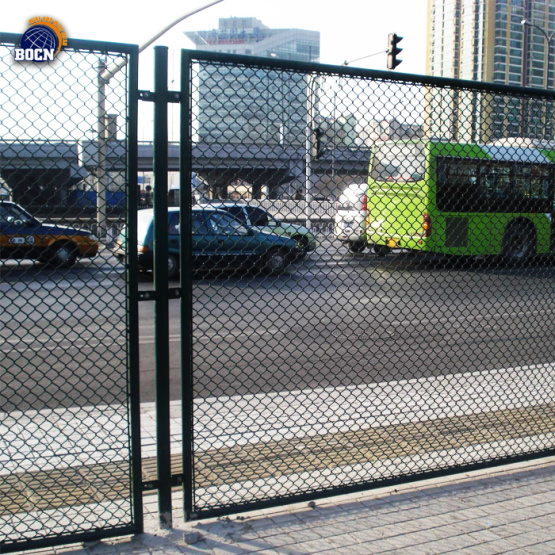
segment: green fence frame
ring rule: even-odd
[[[138,46],[126,44],[73,39],[69,39],[65,50],[69,52],[82,52],[98,54],[121,55],[128,58],[125,101],[127,109],[125,116],[127,133],[125,140],[127,155],[126,167],[127,181],[126,197],[127,249],[125,284],[128,326],[126,331],[127,351],[127,368],[128,408],[130,451],[129,455],[130,471],[130,522],[102,528],[94,526],[90,528],[66,533],[42,533],[38,530],[35,537],[11,537],[0,540],[0,553],[51,547],[72,543],[93,541],[130,534],[137,534],[143,532],[143,490],[141,460],[139,362],[138,293],[137,248],[137,210],[138,206],[137,175],[137,138],[138,102]],[[18,45],[21,38],[19,34],[7,33],[0,33],[0,43],[7,47]]]
[[[190,240],[192,232],[190,217],[191,203],[189,191],[194,164],[192,134],[193,115],[192,110],[193,81],[192,77],[195,64],[212,64],[235,68],[291,71],[306,75],[330,75],[399,84],[419,85],[436,89],[473,91],[499,95],[516,95],[521,98],[534,99],[551,103],[555,101],[555,92],[551,91],[478,82],[346,67],[239,55],[187,50],[182,50],[181,101],[181,206],[182,216],[181,233],[182,239],[181,246],[182,268],[192,267],[192,248]],[[382,478],[360,484],[349,484],[312,492],[309,488],[304,492],[279,496],[239,503],[200,509],[195,506],[195,485],[193,395],[194,380],[192,315],[193,311],[193,286],[190,272],[183,271],[181,278],[182,349],[183,456],[183,474],[175,477],[183,482],[185,520],[193,520],[224,515],[354,492],[425,479],[536,458],[555,455],[555,449],[551,448],[532,453],[498,457],[484,462],[453,465],[448,468],[389,478]]]

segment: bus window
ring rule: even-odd
[[[400,144],[384,143],[375,151],[371,175],[371,179],[377,182],[412,182],[422,180],[425,173],[425,162],[424,145],[415,143],[406,143]]]
[[[535,199],[548,200],[549,169],[547,166],[529,165],[515,167],[514,173],[515,189],[519,191],[520,195],[524,198],[529,199]]]
[[[494,162],[483,162],[481,166],[481,183],[485,198],[490,203],[505,199],[509,199],[514,200],[517,195],[513,187],[513,183],[511,179],[511,166]],[[491,204],[487,209],[490,209]]]
[[[438,157],[437,182],[437,195],[436,202],[439,210],[445,212],[469,212],[479,210],[482,200],[482,196],[478,178],[478,160],[453,159]]]
[[[436,201],[439,210],[445,212],[505,212],[509,213],[520,212],[547,212],[549,173],[548,166],[485,160],[447,158],[437,157],[437,194]]]

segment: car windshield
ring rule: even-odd
[[[351,188],[344,192],[340,197],[338,204],[338,210],[347,210],[349,211],[363,208],[362,207],[363,201],[363,197],[365,193],[366,186],[361,186],[356,188]]]
[[[242,206],[229,206],[231,207],[227,207],[223,208],[225,209],[233,216],[242,223],[246,223],[246,218],[245,213]]]
[[[266,226],[274,224],[275,220],[265,211],[259,208],[253,207],[248,207],[247,210],[249,214],[249,218],[252,226]]]
[[[19,207],[14,205],[0,205],[0,223],[7,223],[20,222],[27,223],[34,220],[32,217]]]

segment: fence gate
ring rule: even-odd
[[[182,138],[181,252],[169,249],[170,268],[181,255],[185,510],[190,519],[364,488],[552,453],[554,444],[554,279],[552,222],[555,156],[553,140],[552,92],[271,59],[183,51]]]
[[[137,304],[130,292],[137,290],[133,251],[128,258],[129,271],[113,254],[114,239],[125,224],[134,231],[137,211],[136,191],[127,184],[136,183],[136,131],[137,47],[71,40],[52,63],[15,62],[13,51],[22,36],[0,34],[0,321],[0,553],[94,539],[140,531],[142,523],[138,418]],[[119,63],[120,71],[111,77],[104,74],[104,68]]]

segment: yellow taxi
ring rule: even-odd
[[[32,259],[49,264],[53,266],[66,268],[72,266],[78,259],[95,257],[98,253],[100,245],[98,240],[91,232],[60,225],[41,222],[15,203],[7,201],[0,201],[0,259]]]

